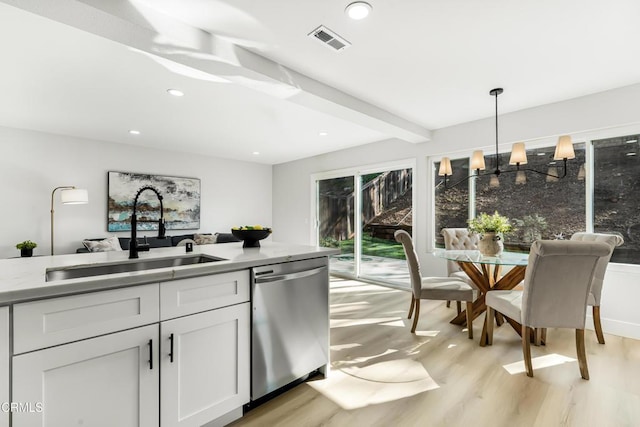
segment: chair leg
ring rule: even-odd
[[[541,328],[541,345],[545,346],[546,344],[546,340],[547,328]]]
[[[410,309],[408,315],[408,319],[411,319],[414,308],[415,300],[415,298],[412,292],[411,297],[411,302]]]
[[[531,329],[523,324],[522,327],[522,343],[524,360],[527,376],[533,377],[533,372],[531,356],[530,345],[530,333]]]
[[[451,303],[452,302],[448,300],[447,302],[446,300],[446,307],[449,308],[450,308]]]
[[[462,310],[461,305],[461,301],[456,301],[457,313],[458,314],[460,314]]]
[[[411,333],[415,333],[419,317],[420,309],[420,299],[415,299],[414,305],[415,309],[414,319],[413,324],[411,329]]]
[[[487,306],[486,314],[485,319],[486,341],[486,345],[492,345],[493,337],[494,311],[492,308]]]
[[[466,303],[466,320],[468,332],[468,337],[469,339],[473,339],[473,326],[472,322],[473,318],[473,303],[468,301]]]
[[[605,344],[605,341],[602,329],[600,315],[600,307],[598,306],[593,306],[592,308],[594,327],[597,337],[599,344]]]
[[[589,375],[586,354],[584,336],[584,329],[576,329],[576,347],[579,365],[580,370],[582,378],[589,381]]]
[[[542,328],[534,328],[534,345],[536,346],[540,346],[541,344],[541,342]]]

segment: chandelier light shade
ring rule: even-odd
[[[471,169],[480,170],[486,170],[484,156],[482,150],[477,150],[473,152],[471,160]]]
[[[556,146],[555,154],[554,156],[554,160],[573,159],[575,158],[575,154],[572,142],[571,137],[567,135],[559,136],[559,140]]]
[[[490,95],[495,97],[495,152],[496,164],[494,170],[483,173],[479,172],[486,169],[484,155],[482,150],[477,150],[472,153],[470,167],[473,172],[470,176],[453,184],[448,184],[446,179],[452,175],[452,170],[450,158],[444,156],[441,161],[438,175],[444,177],[443,181],[445,189],[449,187],[454,187],[467,179],[479,177],[486,175],[492,175],[490,182],[490,187],[496,187],[500,184],[496,177],[503,173],[507,173],[516,172],[516,184],[526,184],[526,178],[525,172],[531,172],[547,176],[547,182],[553,182],[565,177],[567,174],[567,161],[575,158],[575,154],[572,141],[569,135],[560,136],[555,149],[554,160],[563,160],[563,166],[562,172],[560,175],[556,166],[550,167],[547,172],[536,170],[532,168],[520,168],[528,163],[527,158],[525,144],[521,142],[514,143],[510,157],[509,165],[515,165],[516,169],[501,169],[500,164],[498,130],[498,96],[505,91],[501,88],[496,88],[489,91]]]
[[[443,157],[441,160],[439,170],[439,176],[443,176],[452,175],[452,167],[450,159],[447,157]]]
[[[61,202],[64,204],[88,204],[88,193],[86,189],[79,189],[74,186],[61,186],[53,189],[51,194],[50,227],[51,241],[50,239],[51,249],[51,255],[54,255],[54,203],[55,199],[54,196],[57,190],[61,190]]]
[[[513,144],[513,145],[509,163],[511,165],[522,165],[527,164],[527,159],[525,147],[524,143],[521,142]]]

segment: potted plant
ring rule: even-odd
[[[468,227],[469,231],[481,234],[481,238],[478,244],[478,249],[483,255],[492,256],[499,255],[503,249],[503,244],[502,240],[504,233],[511,232],[513,228],[508,218],[500,215],[496,210],[493,215],[482,213],[478,216],[468,221]]]
[[[26,240],[22,242],[17,244],[15,247],[21,251],[21,256],[24,257],[31,257],[33,254],[33,249],[37,247],[37,243],[34,242],[29,240]]]

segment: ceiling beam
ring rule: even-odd
[[[215,79],[219,79],[266,93],[270,95],[377,131],[390,137],[394,137],[413,143],[425,142],[431,139],[430,130],[281,65],[211,33],[188,25],[150,7],[147,3],[137,0],[108,1],[97,0],[0,0],[5,3],[70,26],[211,75]]]

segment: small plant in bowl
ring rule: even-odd
[[[485,213],[481,213],[480,215],[473,219],[468,220],[468,227],[469,231],[482,234],[489,233],[498,233],[502,234],[510,232],[514,229],[513,228],[508,218],[501,215],[497,211],[492,215]]]
[[[16,248],[20,250],[21,252],[21,256],[24,257],[28,257],[32,256],[33,252],[33,249],[37,247],[37,243],[34,242],[29,240],[26,240],[17,244],[16,243]]]
[[[496,210],[493,215],[482,213],[475,218],[468,221],[468,227],[469,231],[481,234],[482,236],[478,243],[478,249],[484,256],[496,256],[501,254],[504,246],[502,240],[502,235],[513,230],[508,218],[500,215]]]

